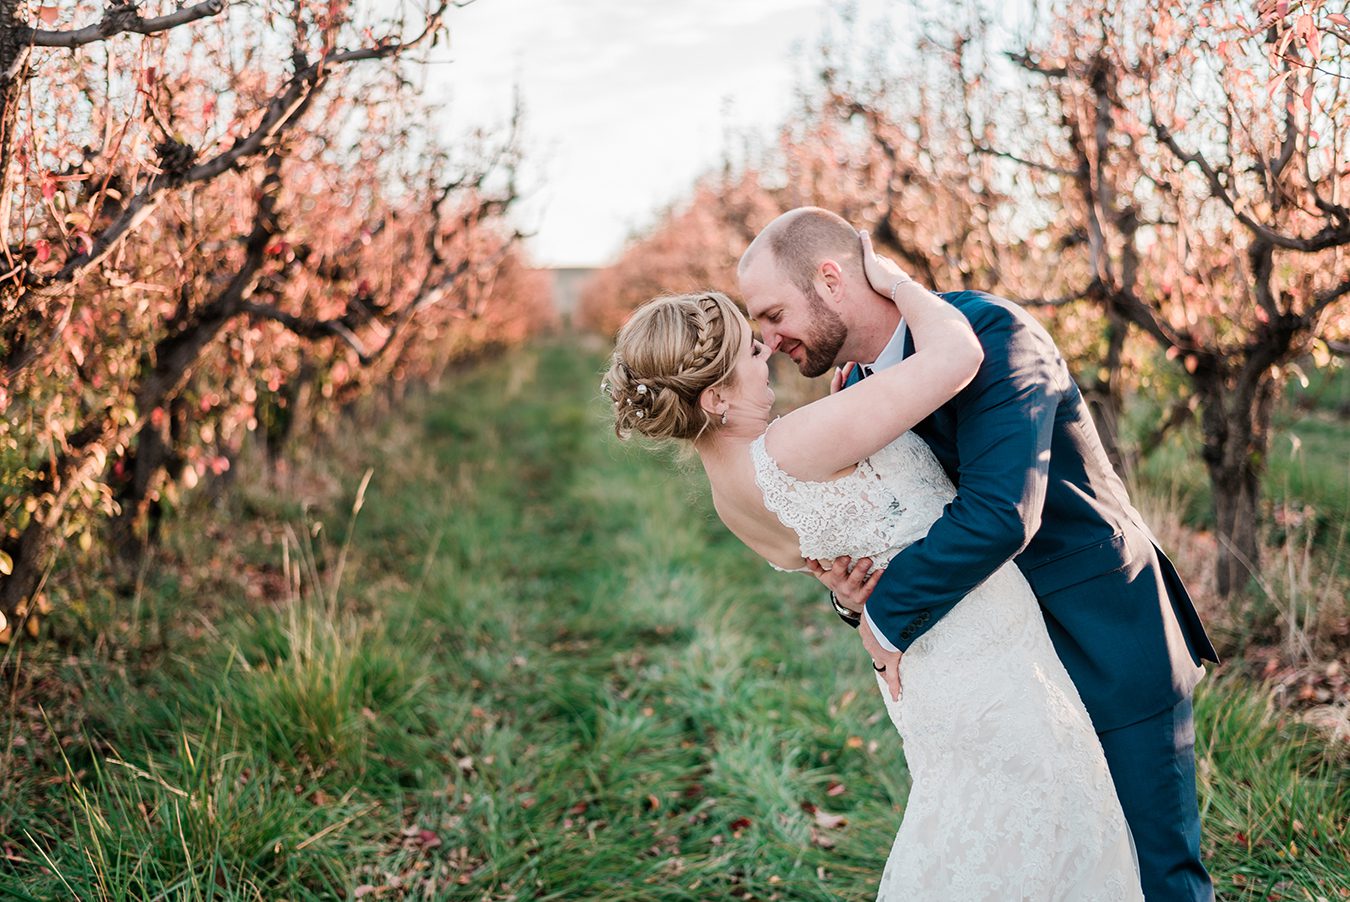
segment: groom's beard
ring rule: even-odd
[[[809,332],[799,343],[803,350],[803,360],[798,364],[801,374],[813,378],[821,375],[834,366],[841,348],[847,336],[847,328],[840,317],[814,293],[809,296],[811,323]]]

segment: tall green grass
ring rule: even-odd
[[[0,757],[11,779],[0,785],[0,897],[24,899],[871,899],[909,792],[904,757],[857,639],[830,612],[813,580],[776,574],[738,545],[715,520],[700,474],[612,439],[596,396],[598,358],[554,344],[484,367],[417,402],[403,419],[315,455],[347,489],[321,508],[246,486],[233,511],[290,532],[280,546],[246,545],[236,552],[254,562],[271,558],[280,575],[263,599],[195,597],[168,574],[149,578],[137,616],[145,629],[113,631],[128,609],[87,616],[84,628],[119,640],[38,648],[22,663],[33,688],[48,678],[80,692],[36,726],[16,709],[0,740],[29,733]],[[1344,761],[1314,736],[1281,722],[1256,688],[1231,678],[1207,679],[1196,702],[1207,854],[1224,899],[1343,898],[1349,892]],[[204,511],[176,525],[180,557],[201,555],[216,515]]]

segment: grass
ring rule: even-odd
[[[736,543],[715,520],[701,477],[608,436],[596,395],[598,357],[555,343],[486,366],[415,402],[403,416],[312,456],[288,493],[244,485],[225,511],[194,510],[130,602],[72,574],[85,602],[62,607],[49,640],[6,662],[9,699],[1,729],[0,897],[20,899],[643,899],[871,899],[908,795],[904,758],[857,640],[829,612],[812,580],[775,574]],[[1279,718],[1260,688],[1224,674],[1205,681],[1196,702],[1207,855],[1225,900],[1350,898],[1345,757],[1306,730]]]

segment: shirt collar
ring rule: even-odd
[[[902,318],[892,336],[875,361],[867,365],[871,371],[883,369],[900,362],[904,356],[904,347],[907,329],[904,321]]]

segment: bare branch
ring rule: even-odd
[[[1163,441],[1170,433],[1183,424],[1193,415],[1196,401],[1195,396],[1191,395],[1176,400],[1171,406],[1166,416],[1160,421],[1159,425],[1141,440],[1135,452],[1139,459],[1148,457]]]
[[[1028,71],[1043,75],[1050,78],[1065,77],[1069,74],[1066,66],[1048,66],[1041,63],[1029,53],[1009,52],[1005,55],[1012,61]]]
[[[974,145],[973,150],[978,153],[1007,159],[1027,167],[1052,174],[1072,178],[1077,174],[1072,170],[1057,166],[1024,159],[1008,152],[998,150],[980,145]]]
[[[1224,203],[1242,223],[1256,235],[1268,241],[1273,245],[1285,249],[1313,252],[1350,243],[1350,219],[1343,219],[1337,225],[1329,224],[1311,237],[1293,237],[1282,234],[1257,221],[1248,213],[1237,208],[1236,201],[1227,191],[1217,173],[1200,152],[1187,152],[1180,147],[1169,129],[1154,118],[1152,123],[1155,134],[1183,163],[1194,163],[1205,176],[1210,186],[1212,196]]]
[[[1020,298],[1015,300],[1019,305],[1027,307],[1054,308],[1089,299],[1091,295],[1089,289],[1057,297],[1049,298]]]
[[[41,47],[72,48],[101,41],[120,33],[152,34],[169,30],[191,22],[217,15],[224,10],[227,0],[204,0],[196,5],[185,7],[167,15],[146,19],[137,14],[135,2],[126,2],[109,6],[100,22],[82,28],[69,30],[48,30],[20,27],[15,30],[19,42]]]
[[[1304,315],[1304,319],[1310,323],[1316,320],[1320,314],[1338,300],[1350,293],[1350,279],[1346,279],[1338,287],[1316,295],[1313,300],[1313,304]]]
[[[360,339],[344,324],[338,320],[319,320],[307,319],[287,313],[273,306],[249,301],[240,304],[238,309],[242,312],[254,317],[276,322],[298,336],[311,339],[326,337],[338,337],[355,350],[362,363],[368,363],[371,358]]]

